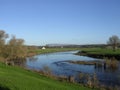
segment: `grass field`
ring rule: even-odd
[[[97,58],[107,58],[105,57],[111,58],[115,57],[116,59],[120,60],[120,49],[118,49],[115,51],[111,50],[113,49],[101,48],[48,48],[44,50],[40,49],[35,50],[36,54],[40,54],[51,53],[55,52],[70,51],[78,50],[81,51],[76,54],[79,55],[83,55]],[[81,52],[82,50],[82,54]],[[86,53],[83,53],[84,52]]]
[[[111,50],[113,49],[101,48],[82,48],[79,50],[84,51],[87,53],[92,54],[112,54],[110,55],[120,54],[120,49],[118,49],[115,51]]]
[[[77,84],[74,84],[66,82],[62,82],[55,80],[49,78],[41,75],[35,72],[26,70],[19,67],[13,66],[6,66],[5,64],[1,63],[0,64],[0,90],[91,90],[91,89],[81,86]]]
[[[37,49],[36,52],[38,54],[51,53],[56,52],[69,51],[77,50],[84,51],[90,54],[113,54],[111,55],[116,54],[120,54],[120,49],[118,49],[115,51],[111,50],[113,49],[101,48],[48,48],[44,50],[40,49]]]
[[[107,58],[111,59],[114,58],[118,60],[120,60],[120,49],[118,49],[115,51],[111,50],[113,49],[101,48],[82,48],[81,47],[80,52],[77,53],[77,55],[81,55],[86,56],[97,58],[104,58],[102,59]]]
[[[56,52],[68,51],[79,50],[79,48],[48,48],[44,50],[40,49],[36,50],[36,53],[39,54],[51,53]]]

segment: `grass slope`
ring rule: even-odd
[[[4,64],[0,63],[0,90],[91,90],[88,88],[84,87],[77,84],[73,84],[65,82],[61,82],[48,78],[44,76],[40,75],[37,73],[31,71],[25,70],[21,68],[13,66],[7,66]]]

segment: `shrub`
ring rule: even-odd
[[[105,59],[105,61],[107,68],[114,70],[118,69],[118,65],[119,67],[118,62],[119,64],[118,60],[117,60],[114,58],[110,59]]]
[[[52,73],[51,69],[47,66],[45,66],[47,65],[43,66],[43,71],[47,76],[51,76],[52,74]]]

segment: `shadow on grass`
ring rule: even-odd
[[[9,88],[0,86],[0,90],[11,90]]]

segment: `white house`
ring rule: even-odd
[[[41,48],[44,50],[47,48],[43,47]]]

